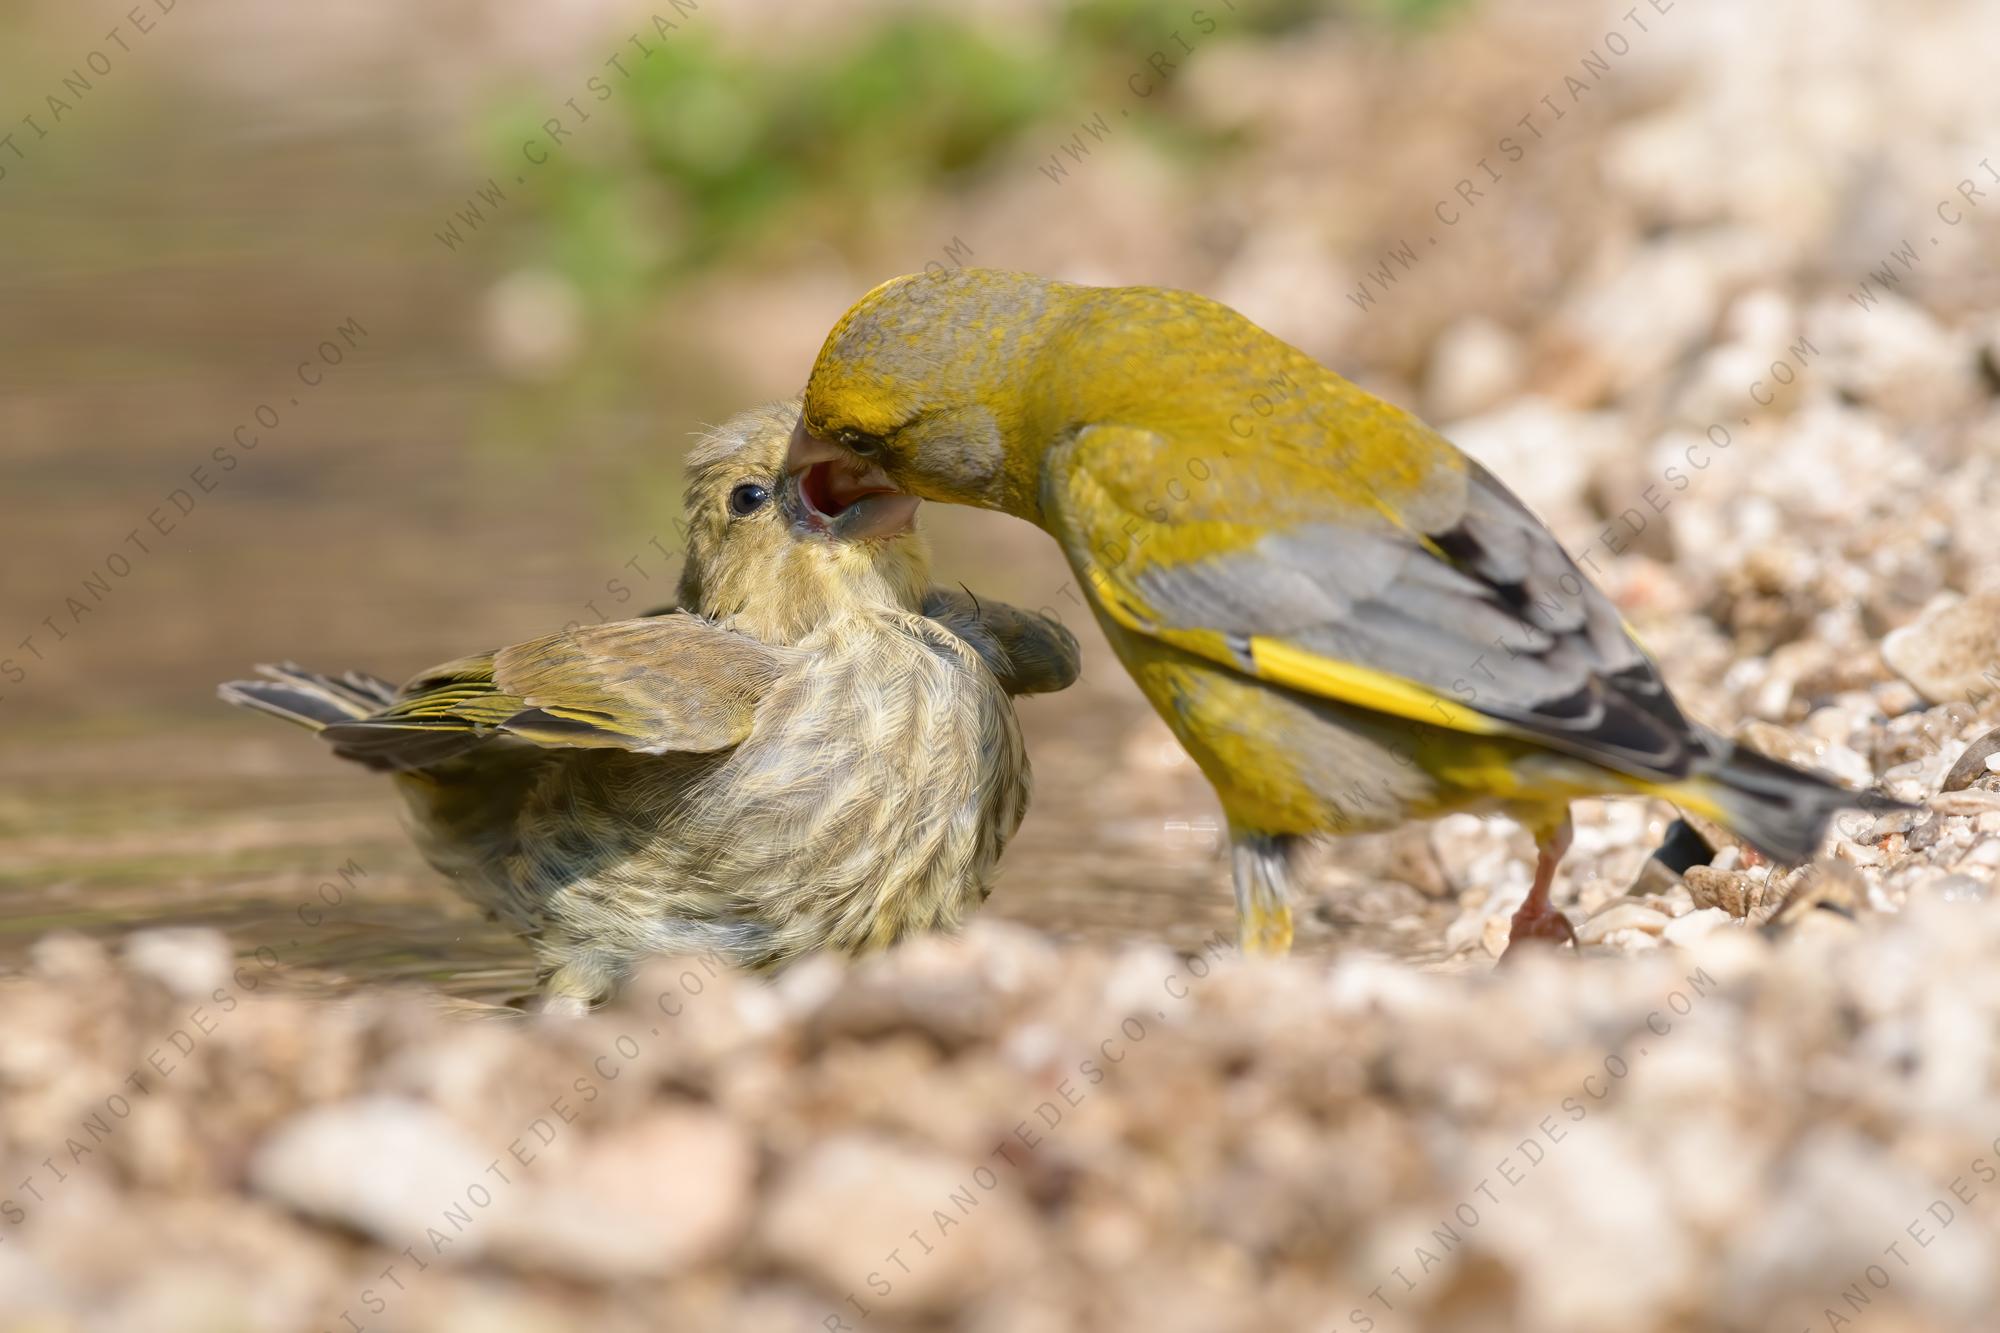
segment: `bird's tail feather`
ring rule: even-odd
[[[379,712],[394,702],[396,690],[388,683],[365,673],[349,672],[337,678],[309,672],[294,663],[262,664],[256,669],[264,679],[227,682],[217,687],[218,697],[232,704],[265,712],[317,732],[332,724],[358,720]]]
[[[1817,852],[1833,815],[1844,808],[1881,812],[1909,807],[1879,793],[1848,790],[1818,776],[1739,745],[1728,745],[1717,764],[1675,786],[1670,794],[1677,802],[1728,827],[1770,858],[1788,864],[1802,863]]]

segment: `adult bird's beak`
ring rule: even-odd
[[[920,499],[897,490],[884,471],[808,430],[802,415],[791,436],[785,464],[795,516],[805,526],[841,540],[892,537],[911,530]]]
[[[839,460],[846,456],[845,451],[832,442],[810,432],[801,413],[790,438],[785,464],[786,474],[797,474],[817,464]]]

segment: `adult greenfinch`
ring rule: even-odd
[[[1570,836],[1569,803],[1577,797],[1626,792],[1659,795],[1726,826],[1777,860],[1810,856],[1834,810],[1861,801],[1826,781],[1744,749],[1688,720],[1614,609],[1538,519],[1490,473],[1412,415],[1371,396],[1230,309],[1196,294],[1148,287],[1094,288],[1001,271],[965,269],[896,278],[865,295],[831,330],[813,367],[787,462],[807,501],[835,514],[845,496],[886,490],[1004,511],[1042,527],[1060,543],[1114,651],[1218,792],[1229,823],[1241,942],[1252,952],[1288,950],[1287,861],[1297,840],[1463,810],[1508,813],[1533,831],[1541,855],[1531,891],[1513,920],[1511,938],[1574,939],[1548,892]]]
[[[781,469],[797,401],[750,411],[712,432],[691,455],[685,505],[689,544],[675,612],[586,627],[434,667],[397,689],[369,675],[320,676],[287,664],[220,688],[221,697],[313,728],[340,756],[394,774],[424,854],[471,898],[532,938],[542,966],[545,1008],[576,1009],[602,998],[647,953],[712,953],[741,966],[768,967],[821,947],[856,953],[885,946],[912,932],[952,927],[988,894],[999,856],[1025,813],[1031,775],[1010,696],[1065,688],[1077,675],[1076,641],[1054,620],[954,591],[927,590],[928,550],[914,528],[914,497],[849,489],[837,517],[807,505]]]

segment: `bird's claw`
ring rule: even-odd
[[[1293,939],[1293,927],[1289,908],[1285,903],[1267,904],[1254,904],[1251,910],[1239,923],[1239,948],[1248,957],[1285,957],[1290,951]]]
[[[1532,909],[1525,903],[1512,917],[1508,946],[1499,959],[1503,965],[1522,951],[1522,946],[1527,943],[1540,944],[1545,943],[1558,948],[1565,944],[1576,946],[1576,932],[1570,921],[1562,912],[1547,906]]]

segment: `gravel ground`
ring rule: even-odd
[[[1145,163],[1121,140],[1059,189],[1076,226],[1041,226],[1052,188],[1027,170],[923,219],[925,234],[972,236],[980,260],[1092,278],[1090,251],[1213,293],[1432,418],[1540,510],[1654,649],[1691,713],[1763,750],[1918,804],[1916,813],[1846,816],[1814,866],[1777,873],[1710,828],[1714,857],[1679,874],[1650,857],[1676,816],[1657,802],[1584,802],[1557,899],[1580,925],[1580,951],[1491,967],[1531,866],[1521,831],[1472,817],[1317,850],[1303,875],[1302,959],[1250,966],[1226,948],[1067,942],[994,920],[851,968],[818,960],[765,984],[692,960],[658,964],[605,1012],[558,1024],[388,983],[315,998],[205,931],[140,932],[114,947],[51,934],[0,996],[0,1330],[472,1330],[1234,1330],[1659,1333],[1991,1330],[2000,1296],[2000,990],[1989,961],[2000,946],[2000,565],[1988,532],[2000,504],[2000,86],[1967,66],[2000,46],[2000,7],[1936,2],[1893,18],[1858,0],[1734,7],[1677,0],[1600,77],[1584,65],[1629,7],[1489,5],[1420,48],[1444,86],[1330,28],[1275,52],[1218,38],[1176,88],[1246,148],[1192,185]],[[727,313],[679,312],[766,366],[821,327],[737,275]],[[1189,785],[1185,769],[1103,758],[1105,792]],[[1104,754],[1158,756],[1150,721]],[[1573,110],[1523,139],[1544,94]],[[1044,767],[1087,760],[1051,745]]]
[[[694,959],[658,963],[615,1005],[582,1021],[478,1021],[390,991],[335,1005],[274,993],[205,931],[139,934],[116,961],[91,942],[52,937],[5,994],[12,1032],[0,1078],[9,1199],[0,1208],[0,1327],[11,1329],[708,1329],[1627,1330],[1990,1328],[2000,1236],[2000,1106],[1992,1095],[2000,910],[1980,897],[1921,893],[1901,913],[1868,925],[1822,910],[1782,933],[1728,927],[1637,957],[1538,957],[1489,977],[1424,974],[1382,960],[1246,965],[1221,941],[1210,951],[1061,949],[1012,926],[922,943],[856,969],[816,961],[767,986]]]

